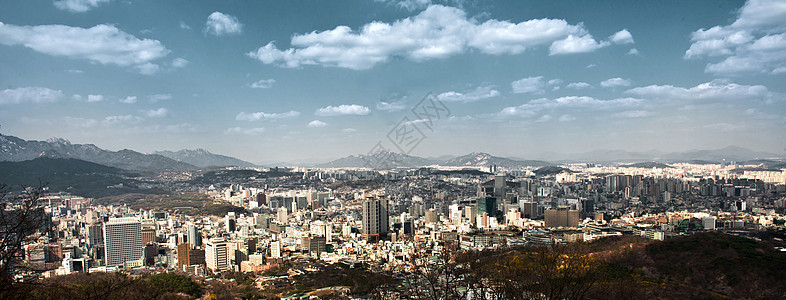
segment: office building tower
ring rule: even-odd
[[[109,266],[122,264],[126,262],[142,260],[143,254],[143,246],[141,232],[141,222],[135,218],[131,217],[129,218],[110,218],[108,222],[104,223],[103,232],[104,232],[105,256],[105,264]]]
[[[87,238],[88,243],[91,247],[96,245],[103,244],[103,229],[101,225],[97,224],[95,225],[89,225],[88,228],[88,240]]]
[[[579,218],[579,214],[578,210],[572,210],[566,207],[561,207],[556,209],[550,209],[546,210],[545,217],[545,227],[578,227]]]
[[[156,231],[154,228],[146,227],[148,228],[143,228],[141,231],[142,240],[142,244],[145,245],[156,242]]]
[[[187,227],[187,241],[191,248],[201,248],[202,241],[201,237],[201,233],[199,231],[193,223],[188,223],[186,227]]]
[[[225,218],[225,230],[228,232],[234,232],[236,229],[236,222],[235,213],[233,212],[229,212]]]
[[[281,242],[279,241],[272,241],[270,244],[271,257],[274,258],[280,258],[281,256]]]
[[[388,198],[373,197],[369,197],[362,202],[362,220],[363,238],[369,241],[378,241],[386,236],[389,230],[388,207]]]
[[[230,269],[230,256],[228,242],[221,238],[212,238],[206,243],[205,258],[206,267],[215,273],[225,271]]]

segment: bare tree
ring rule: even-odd
[[[25,187],[22,192],[11,193],[5,184],[0,184],[0,296],[14,290],[14,276],[18,268],[23,268],[22,260],[25,244],[38,238],[42,235],[50,232],[51,223],[50,218],[39,201],[43,193],[43,183],[36,187]]]

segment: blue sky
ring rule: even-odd
[[[144,152],[201,148],[255,162],[325,160],[369,151],[376,145],[398,152],[401,141],[387,138],[392,129],[418,128],[417,144],[402,150],[423,157],[484,151],[497,155],[533,158],[548,152],[573,153],[602,149],[683,151],[736,145],[781,154],[786,146],[786,4],[782,1],[370,1],[234,1],[32,0],[0,2],[0,132],[28,139],[66,138],[75,143],[92,143],[112,151],[126,148]],[[411,110],[429,93],[450,112],[429,120]]]

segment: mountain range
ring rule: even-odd
[[[229,166],[253,166],[253,164],[237,159],[226,156],[213,154],[203,149],[191,150],[183,150],[175,152],[167,151],[151,154],[146,154],[126,149],[115,151],[104,150],[92,144],[73,144],[69,141],[61,138],[53,138],[46,141],[25,140],[17,137],[6,135],[0,135],[0,161],[18,162],[30,160],[40,157],[57,158],[67,159],[71,158],[135,172],[150,173],[159,173],[165,171],[183,171],[194,170],[210,166],[222,167]]]
[[[153,153],[156,154],[167,157],[174,160],[190,164],[194,166],[202,168],[209,167],[222,167],[227,166],[250,167],[254,167],[255,164],[235,158],[218,154],[214,154],[204,149],[199,148],[192,150],[185,149],[177,151],[157,151]]]
[[[728,146],[720,149],[708,150],[693,150],[678,152],[667,152],[656,150],[652,150],[643,152],[639,152],[620,150],[597,150],[581,153],[568,154],[562,153],[549,153],[538,155],[537,158],[543,160],[565,162],[595,162],[599,163],[612,162],[626,163],[648,161],[675,162],[680,162],[701,161],[713,163],[719,163],[725,159],[728,162],[735,161],[739,162],[760,159],[778,158],[784,156],[774,153],[760,152],[737,146]]]
[[[324,164],[317,164],[316,167],[329,168],[356,168],[367,167],[376,165],[394,167],[419,167],[433,165],[460,167],[489,167],[493,165],[506,168],[516,168],[530,166],[538,167],[552,165],[551,163],[543,161],[529,160],[516,160],[508,158],[494,156],[488,153],[476,152],[461,156],[455,157],[449,156],[444,159],[436,158],[425,158],[403,154],[395,152],[382,152],[372,156],[359,154],[340,158]]]

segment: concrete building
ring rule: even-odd
[[[545,227],[578,227],[579,217],[579,210],[572,210],[566,207],[561,207],[556,209],[550,209],[546,210],[545,215]]]
[[[362,201],[362,220],[363,238],[369,241],[378,241],[386,236],[389,229],[388,206],[388,198],[370,197]]]
[[[143,256],[143,247],[141,231],[141,222],[135,218],[110,218],[108,222],[104,223],[103,231],[104,235],[105,251],[105,263],[107,266],[120,265],[128,262],[141,260]]]
[[[231,268],[230,261],[230,256],[228,244],[226,240],[221,238],[212,238],[206,243],[205,256],[206,268],[216,273],[228,270]]]

